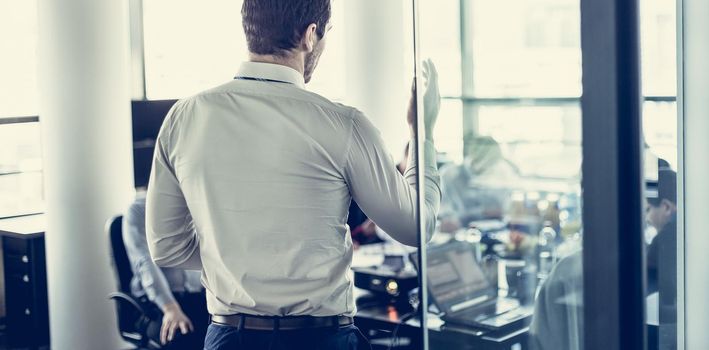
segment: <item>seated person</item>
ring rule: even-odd
[[[648,294],[658,292],[659,307],[659,349],[676,349],[677,319],[677,216],[676,191],[676,173],[668,168],[660,168],[658,179],[657,191],[647,198],[646,217],[648,224],[654,227],[658,233],[653,239],[647,249],[647,278]]]
[[[676,231],[677,227],[676,182],[676,175],[673,170],[665,168],[659,170],[657,191],[649,191],[646,209],[646,220],[649,225],[655,228],[658,233],[653,239],[647,249],[648,289],[648,293],[657,292],[661,284],[665,284],[668,289],[676,289],[676,274],[673,270],[676,266]],[[660,277],[660,271],[669,273]],[[663,265],[667,265],[667,270],[662,269]]]
[[[466,141],[466,157],[462,164],[454,164],[444,167],[441,172],[441,182],[442,198],[439,216],[441,223],[440,228],[441,232],[454,232],[460,228],[466,228],[469,222],[476,220],[495,219],[503,219],[505,209],[509,200],[509,191],[504,190],[519,177],[517,168],[504,158],[499,144],[492,138],[487,136],[473,137]]]
[[[158,309],[151,313],[158,315],[162,314],[162,320],[155,316],[147,326],[146,333],[154,341],[163,345],[167,349],[202,349],[209,318],[206,306],[206,298],[201,284],[199,271],[189,271],[171,268],[159,268],[152,260],[147,244],[145,228],[145,191],[140,191],[124,216],[123,227],[123,238],[126,250],[134,276],[131,282],[131,291],[133,296],[144,301],[148,300]]]
[[[529,330],[529,344],[531,350],[578,350],[583,349],[583,297],[582,252],[578,251],[559,261],[542,285],[536,298],[533,318]]]
[[[535,305],[535,310],[530,329],[530,347],[536,350],[583,349],[583,286],[582,253],[579,251],[559,261],[539,290]],[[659,231],[648,248],[647,260],[648,278],[648,293],[659,292],[659,304],[660,330],[659,349],[673,349],[676,345],[676,217],[676,173],[669,168],[660,168],[656,193],[647,198],[646,221]]]

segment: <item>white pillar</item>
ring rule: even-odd
[[[43,0],[38,2],[39,26],[39,76],[40,125],[42,130],[47,221],[46,244],[51,342],[52,350],[74,350],[119,349],[121,344],[116,325],[114,306],[105,296],[117,287],[109,262],[108,240],[104,231],[104,224],[109,217],[124,210],[131,196],[133,184],[132,173],[129,67],[128,14],[128,1],[65,0]]]
[[[413,77],[413,32],[409,29],[413,13],[403,0],[346,0],[339,3],[345,7],[346,29],[345,27],[346,99],[347,103],[361,110],[379,128],[394,159],[398,160],[409,137],[406,115],[408,98]]]
[[[705,330],[709,324],[709,300],[706,295],[709,288],[709,276],[706,269],[709,264],[709,256],[706,251],[709,246],[709,236],[706,231],[709,226],[709,162],[706,156],[709,152],[709,117],[709,69],[706,64],[709,60],[709,42],[706,37],[709,32],[709,3],[705,0],[679,0],[678,13],[678,50],[681,56],[678,61],[680,82],[678,91],[679,97],[678,104],[681,120],[679,133],[680,159],[679,176],[679,201],[680,207],[678,245],[680,250],[678,256],[680,293],[678,293],[678,327],[679,349],[709,349],[709,333]],[[684,253],[686,271],[682,270],[682,249]],[[686,337],[683,346],[683,330]]]

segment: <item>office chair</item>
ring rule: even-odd
[[[133,297],[130,293],[130,284],[133,274],[125,248],[122,235],[122,214],[112,218],[107,222],[106,229],[109,236],[111,260],[113,269],[117,280],[117,291],[108,295],[108,298],[115,301],[119,332],[122,338],[126,341],[138,347],[138,349],[156,350],[162,348],[159,344],[152,340],[146,335],[147,323],[150,321],[149,306]]]

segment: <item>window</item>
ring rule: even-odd
[[[463,1],[462,15],[466,25],[462,26],[463,62],[473,68],[462,68],[463,79],[466,128],[465,135],[491,136],[499,143],[504,155],[524,176],[580,179],[581,144],[580,112],[581,76],[580,23],[579,4],[577,0],[504,0],[500,1]]]
[[[485,97],[539,97],[580,96],[581,88],[580,14],[578,0],[503,0],[501,1],[468,1],[469,7],[466,14],[472,24],[470,32],[464,33],[472,45],[473,63],[473,89],[476,96]]]
[[[36,71],[37,63],[37,12],[36,1],[26,0],[0,1],[0,52],[2,52],[2,58],[0,66],[0,112],[0,118],[37,115],[37,75]]]
[[[229,81],[236,73],[241,62],[248,60],[248,51],[241,23],[241,1],[225,0],[218,0],[203,2],[164,0],[144,1],[144,36],[146,95],[150,100],[183,98]],[[338,36],[329,41],[329,45],[322,57],[320,65],[308,87],[309,90],[322,94],[332,99],[341,99],[344,95],[344,83],[340,78],[344,76],[343,29],[343,11],[336,1],[333,8],[333,28],[327,35]]]
[[[43,207],[43,189],[41,147],[39,126],[37,122],[28,122],[30,123],[0,124],[0,217],[15,216],[41,212]]]
[[[0,1],[0,51],[3,55],[0,67],[0,138],[0,218],[42,212],[43,192],[40,132],[36,116],[38,112],[37,99],[37,1]]]

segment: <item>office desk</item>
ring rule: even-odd
[[[430,349],[510,349],[519,350],[527,348],[528,320],[524,323],[496,332],[460,326],[446,325],[435,313],[428,313],[428,320]],[[397,306],[391,305],[365,290],[355,288],[354,295],[358,309],[355,319],[355,323],[372,342],[384,349],[388,348],[391,343],[391,333],[399,324],[403,317],[413,311],[411,307],[405,304]],[[377,244],[369,246],[364,246],[354,253],[353,266],[362,267],[382,264],[385,254],[408,252],[408,248],[387,247]],[[419,319],[410,319],[399,326],[397,337],[402,339],[396,349],[422,349],[421,338],[422,338],[421,325]]]
[[[491,331],[466,327],[446,325],[435,313],[428,313],[428,326],[431,349],[508,349],[521,350],[527,348],[528,321],[518,326],[500,331]],[[384,303],[376,303],[376,299],[367,291],[356,289],[355,294],[358,307],[358,311],[355,317],[355,323],[366,336],[373,338],[373,343],[383,345],[388,347],[391,342],[391,332],[396,328],[403,316],[413,311],[410,307],[406,308],[397,307]],[[413,318],[400,325],[397,333],[398,337],[405,340],[400,342],[401,348],[412,349],[421,349],[421,325],[418,319]]]
[[[43,214],[27,216],[0,220],[0,236],[2,240],[4,275],[5,280],[6,326],[6,341],[8,347],[36,348],[49,344],[49,330],[47,286],[44,233],[45,229],[45,219]]]

